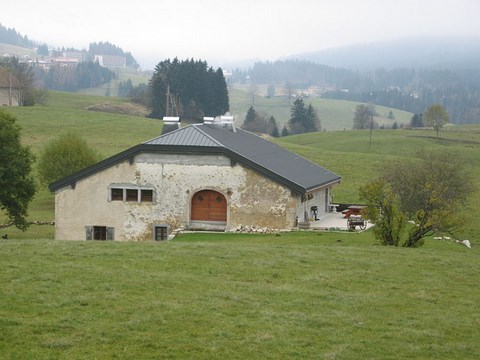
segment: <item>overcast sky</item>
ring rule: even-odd
[[[162,59],[175,57],[201,59],[217,66],[224,62],[250,59],[271,60],[294,54],[347,45],[422,35],[461,35],[480,36],[480,0],[168,0],[104,1],[100,0],[68,1],[11,0],[2,2],[0,13],[0,23],[32,39],[56,47],[88,48],[90,42],[108,41],[131,53],[145,69],[151,68]]]

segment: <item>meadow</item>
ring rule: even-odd
[[[184,234],[173,241],[136,243],[34,240],[0,240],[1,261],[0,354],[3,359],[351,359],[477,359],[480,352],[480,327],[478,274],[480,270],[478,251],[447,242],[430,242],[420,249],[390,248],[373,245],[370,234],[295,232],[276,236],[217,234]]]
[[[0,354],[1,359],[138,359],[244,359],[248,358],[269,359],[309,358],[328,359],[454,359],[477,359],[480,352],[480,324],[478,275],[480,271],[477,215],[480,210],[480,126],[451,126],[442,131],[438,140],[432,130],[374,130],[371,143],[368,131],[331,131],[280,138],[276,142],[342,176],[342,183],[334,189],[335,202],[358,202],[358,186],[376,177],[386,163],[412,157],[419,148],[454,151],[468,162],[478,188],[462,211],[470,216],[460,236],[471,240],[472,250],[456,243],[431,239],[420,249],[393,248],[376,245],[372,233],[294,231],[273,235],[213,234],[184,234],[169,242],[97,242],[53,240],[53,225],[33,225],[24,233],[8,227],[9,240],[0,240],[1,263]],[[124,102],[120,99],[51,92],[48,105],[10,109],[23,129],[22,140],[37,154],[45,143],[63,131],[76,130],[105,157],[160,135],[161,121],[137,117],[88,111],[86,107],[103,102]],[[44,184],[39,184],[39,191],[30,208],[30,220],[54,220],[54,200]]]
[[[252,104],[256,111],[265,114],[269,117],[274,115],[280,131],[291,116],[291,109],[294,99],[289,103],[288,99],[283,97],[277,97],[269,98],[265,97],[265,89],[259,87],[257,92],[253,100],[247,88],[233,87],[229,87],[229,92],[231,109],[231,113],[235,115],[240,119],[244,119],[249,108]],[[341,130],[350,130],[353,126],[353,119],[355,108],[360,103],[352,101],[328,99],[313,97],[308,97],[303,99],[307,106],[310,102],[317,112],[321,123],[322,130],[330,131]],[[386,127],[391,127],[395,121],[399,124],[409,124],[413,114],[401,110],[380,106],[375,106],[378,115],[373,118],[377,123]],[[394,120],[388,119],[388,114],[391,110],[395,118]]]

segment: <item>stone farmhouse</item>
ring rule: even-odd
[[[228,124],[211,122],[186,126],[135,146],[50,185],[51,191],[55,192],[55,225],[56,239],[73,240],[164,240],[176,229],[232,231],[242,225],[280,229],[292,229],[299,223],[324,216],[331,211],[332,187],[341,181],[339,176],[261,137]]]

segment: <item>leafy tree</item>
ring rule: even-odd
[[[440,104],[434,104],[429,107],[425,113],[425,120],[428,125],[434,128],[438,138],[440,129],[449,121],[449,117],[448,113],[444,107]]]
[[[21,145],[20,138],[20,127],[15,123],[16,119],[12,116],[3,110],[0,110],[0,152],[1,156],[0,167],[0,208],[6,215],[11,223],[21,230],[25,230],[28,225],[26,220],[28,205],[35,193],[35,184],[31,172],[34,157],[29,148]]]
[[[45,145],[40,154],[39,162],[38,166],[40,178],[46,183],[51,183],[61,179],[95,163],[100,160],[100,156],[93,148],[89,147],[86,141],[76,133],[69,132],[61,135],[58,138],[54,139]]]
[[[271,98],[275,96],[275,86],[271,84],[267,87],[266,93],[266,97],[268,98]]]
[[[367,129],[371,127],[372,116],[374,115],[371,108],[370,109],[368,105],[360,104],[356,106],[354,114],[353,124],[353,128],[356,129]]]
[[[364,215],[376,225],[373,230],[376,238],[384,245],[392,245],[397,246],[400,241],[402,231],[406,223],[404,214],[399,209],[400,205],[398,196],[392,189],[390,184],[383,179],[378,179],[360,188],[360,198],[366,201],[367,207],[364,211]]]
[[[285,89],[288,100],[288,103],[290,106],[292,98],[295,92],[295,88],[292,82],[288,81],[285,84]]]
[[[0,66],[12,73],[13,77],[15,78],[19,88],[18,102],[20,106],[31,106],[35,104],[37,99],[36,98],[37,95],[41,95],[41,92],[36,88],[35,83],[35,74],[32,67],[31,67],[26,63],[20,62],[18,58],[13,57],[11,58],[6,58],[0,59]]]
[[[382,211],[379,215],[386,227],[390,226],[390,230],[381,233],[395,233],[394,224],[399,224],[400,214],[409,220],[413,221],[415,225],[411,227],[402,245],[408,247],[422,246],[424,237],[439,232],[452,234],[460,228],[465,220],[459,214],[459,209],[465,202],[468,195],[474,190],[472,178],[468,171],[468,167],[457,154],[442,152],[437,153],[421,151],[415,161],[403,161],[392,164],[387,168],[382,178],[362,188],[361,192],[368,205],[366,213],[373,221],[377,221],[375,206],[382,208],[379,199],[385,198],[392,207],[391,211]],[[389,242],[388,237],[382,234],[383,242]],[[381,186],[377,184],[385,184]]]

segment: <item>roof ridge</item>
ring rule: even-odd
[[[188,126],[191,126],[201,133],[201,134],[205,136],[213,142],[219,146],[224,147],[225,147],[225,145],[219,141],[203,131],[203,130],[198,127],[201,126],[207,126],[204,124],[193,124]]]
[[[164,134],[162,134],[159,136],[157,136],[146,141],[142,142],[142,144],[146,144],[154,140],[161,138],[166,137],[166,136],[171,134],[182,130],[186,128],[187,127],[182,127],[184,128],[179,128],[177,129]]]

